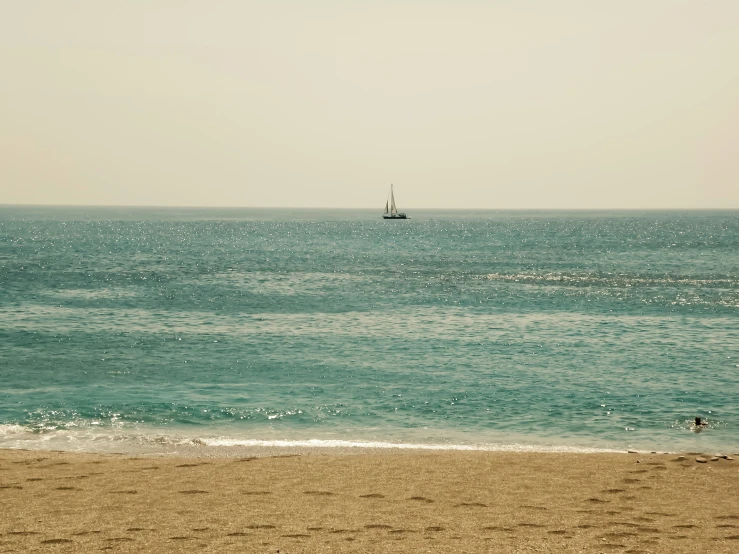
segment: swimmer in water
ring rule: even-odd
[[[708,427],[708,422],[701,419],[703,418],[700,417],[696,417],[695,422],[691,425],[691,429],[697,432],[699,432],[703,429],[707,427]]]

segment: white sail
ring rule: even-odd
[[[391,183],[391,188],[386,200],[385,211],[383,215],[383,219],[408,219],[407,214],[398,212],[398,210],[395,202],[393,186]]]
[[[395,202],[393,191],[393,186],[391,183],[390,200],[391,214],[394,215],[398,213],[397,208]]]

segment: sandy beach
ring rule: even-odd
[[[475,452],[374,452],[351,455],[316,451],[299,454],[230,458],[135,457],[40,451],[1,450],[0,455],[0,552],[84,552],[106,550],[117,552],[617,552],[737,552],[739,545],[739,461],[720,459],[698,463],[696,454],[606,454]]]

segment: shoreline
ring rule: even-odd
[[[157,455],[192,457],[230,457],[251,455],[251,452],[278,451],[297,453],[323,452],[328,453],[361,453],[393,451],[440,452],[490,452],[571,453],[674,453],[694,451],[719,452],[739,449],[736,445],[723,445],[716,441],[701,441],[702,436],[691,433],[691,441],[677,440],[672,444],[614,443],[594,444],[590,441],[572,441],[539,439],[520,435],[512,435],[505,441],[493,437],[492,442],[477,442],[459,437],[457,441],[441,438],[416,441],[390,438],[284,437],[267,439],[262,437],[246,438],[236,435],[194,434],[164,430],[148,430],[111,432],[103,429],[97,432],[58,431],[52,433],[32,431],[17,425],[0,426],[0,449],[19,449],[103,454],[120,453],[132,456]]]
[[[676,452],[665,450],[656,450],[603,448],[571,446],[516,444],[493,444],[483,445],[404,443],[395,443],[380,441],[314,440],[252,440],[230,441],[202,441],[197,439],[193,441],[184,441],[171,444],[140,444],[133,446],[121,442],[108,445],[104,448],[66,448],[60,444],[26,444],[22,446],[10,446],[0,445],[0,451],[9,450],[44,453],[49,452],[85,455],[122,455],[132,457],[231,458],[251,456],[259,457],[279,454],[302,455],[343,455],[421,453],[463,453],[580,454],[585,455],[638,453],[643,454],[672,454]]]
[[[0,525],[0,546],[4,550],[78,552],[103,549],[125,552],[371,552],[405,551],[493,552],[694,552],[697,546],[715,552],[734,552],[739,544],[739,461],[721,459],[699,463],[695,454],[566,453],[380,450],[359,453],[262,451],[258,456],[212,458],[158,455],[90,454],[0,448],[0,498],[6,510]]]

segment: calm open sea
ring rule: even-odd
[[[324,445],[381,444],[504,449],[635,449],[736,451],[739,446],[739,212],[454,212],[410,211],[411,221],[382,221],[379,211],[324,210],[53,208],[0,206],[0,447],[51,448],[98,451],[172,450],[184,445],[218,446],[280,443]],[[707,418],[711,427],[698,434],[689,429],[696,414]]]

